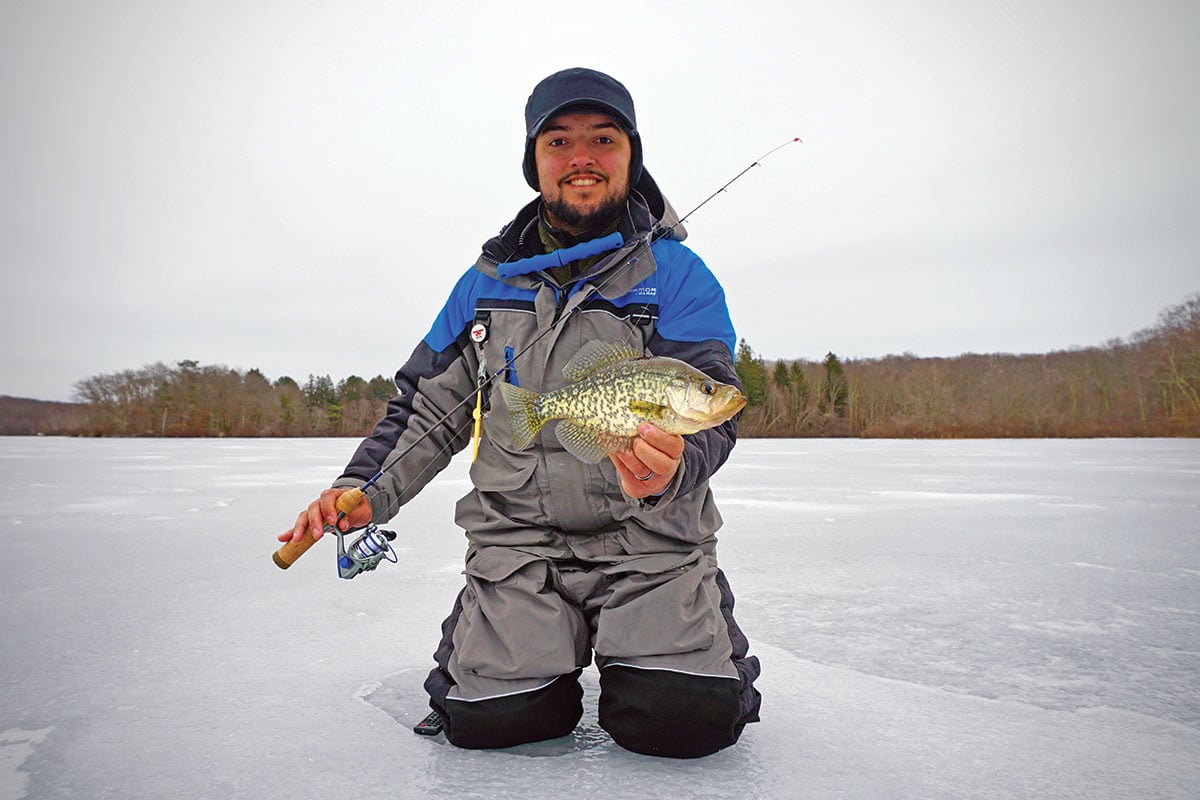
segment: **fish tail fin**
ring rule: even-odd
[[[508,409],[514,446],[521,451],[529,446],[548,419],[539,414],[536,407],[539,394],[531,390],[522,388],[506,382],[498,383],[501,394]]]

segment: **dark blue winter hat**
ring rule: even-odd
[[[637,131],[633,100],[627,89],[617,80],[601,72],[585,68],[571,68],[550,75],[537,84],[528,99],[525,110],[527,133],[523,170],[527,183],[536,191],[540,191],[535,160],[534,145],[537,136],[550,119],[571,109],[595,109],[611,115],[630,138],[631,154],[629,182],[631,186],[637,184],[642,174],[642,150],[640,136]]]

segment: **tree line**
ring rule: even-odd
[[[1200,436],[1200,293],[1160,313],[1157,324],[1124,340],[1115,339],[1102,346],[1035,355],[967,354],[951,358],[919,358],[910,354],[844,361],[831,352],[820,362],[800,360],[768,362],[757,357],[744,339],[739,345],[735,364],[749,401],[738,428],[741,436],[793,437],[816,436],[897,437],[986,437]]]
[[[228,436],[243,437],[356,436],[369,432],[385,410],[386,402],[396,393],[394,382],[380,375],[368,380],[353,375],[335,383],[330,376],[309,376],[303,386],[287,375],[271,382],[258,368],[244,372],[220,365],[204,366],[193,360],[184,360],[171,367],[160,362],[138,369],[89,377],[74,384],[76,396],[86,407],[86,420],[81,434],[115,436],[188,437]]]
[[[81,404],[23,398],[0,395],[0,436],[9,435],[30,435],[35,434],[54,435],[75,434],[82,430],[86,421],[86,409]]]
[[[1102,346],[1034,355],[966,354],[951,358],[921,358],[910,354],[843,360],[831,351],[823,360],[764,360],[742,339],[734,363],[749,400],[738,430],[744,437],[988,437],[1200,436],[1200,293],[1160,313],[1157,324],[1124,340],[1115,339]],[[271,381],[258,369],[244,371],[187,360],[85,378],[75,384],[77,405],[0,398],[0,433],[47,433],[112,436],[207,437],[363,436],[370,432],[396,390],[389,378],[309,376],[303,385],[287,376]]]

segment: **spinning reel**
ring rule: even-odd
[[[337,562],[339,578],[352,579],[361,573],[373,570],[385,559],[393,563],[398,562],[398,557],[391,545],[398,535],[392,531],[380,530],[376,525],[372,525],[350,544],[349,550],[345,545],[345,539],[347,535],[335,527],[333,529],[338,539],[338,555]]]

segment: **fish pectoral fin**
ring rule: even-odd
[[[612,342],[600,340],[592,340],[583,345],[564,367],[562,373],[565,379],[572,383],[577,383],[598,371],[614,364],[645,356],[642,352],[622,342]]]
[[[574,456],[585,463],[597,463],[613,453],[632,448],[632,438],[611,435],[596,431],[571,420],[561,420],[556,427],[556,436],[565,449]]]
[[[671,407],[645,400],[632,400],[629,404],[630,411],[635,415],[648,421],[662,420],[668,416]]]

